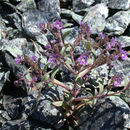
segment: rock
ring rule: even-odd
[[[71,2],[73,0],[59,0],[62,2]]]
[[[38,4],[36,5],[38,5],[38,9],[44,12],[45,13],[49,13],[50,11],[51,15],[58,15],[59,17],[60,5],[59,0],[49,0],[47,1],[43,0],[39,0]],[[48,17],[49,17],[49,16],[48,15]]]
[[[37,101],[38,92],[36,89],[35,91],[30,93],[29,91],[28,94],[25,98],[22,99],[22,114],[21,118],[25,118],[24,119],[28,118],[28,116],[30,116],[34,110],[38,102]]]
[[[83,17],[83,16],[77,14],[70,10],[64,9],[62,9],[61,12],[63,15],[67,15],[72,17],[74,21],[75,20],[79,25],[81,21]]]
[[[10,72],[6,65],[5,64],[4,58],[3,54],[0,54],[0,93],[1,91],[2,90],[4,85],[6,81],[9,81],[9,78]]]
[[[20,119],[16,120],[8,121],[3,124],[1,128],[3,130],[17,130],[15,129],[22,130],[29,130],[33,129],[40,130],[55,130],[52,128],[44,126],[46,125],[41,124],[38,122],[34,122],[23,119]]]
[[[115,96],[111,96],[111,97],[103,99],[98,99],[98,101],[94,107],[84,115],[83,114],[82,120],[82,124],[76,129],[79,130],[102,130],[100,129],[107,130],[118,130],[127,128],[130,122],[129,123],[130,115],[130,109],[128,105],[121,99],[120,98]]]
[[[1,40],[2,45],[1,49],[2,51],[6,51],[15,57],[17,57],[17,55],[22,55],[23,54],[22,50],[22,46],[28,45],[27,44],[27,40],[24,38],[15,38],[17,39],[9,40],[5,39]]]
[[[105,64],[103,65],[93,69],[90,73],[91,74],[91,78],[94,80],[96,80],[100,77],[103,82],[104,85],[106,85],[108,81],[108,68],[107,64]]]
[[[0,68],[0,72],[1,70],[0,75],[0,93],[6,81],[10,79],[9,78],[10,71],[5,70],[7,69],[4,70],[4,68]]]
[[[123,34],[127,27],[130,23],[130,16],[129,18],[130,14],[130,10],[126,11],[120,11],[115,14],[111,17],[109,17],[106,21],[106,23],[104,31],[107,32],[108,35],[119,35]]]
[[[51,88],[49,88],[45,90],[44,91],[41,95],[38,100],[37,107],[36,105],[34,112],[33,110],[32,117],[33,119],[43,123],[48,123],[46,124],[55,125],[55,127],[62,118],[63,120],[63,113],[60,112],[57,108],[52,105],[52,101],[53,102],[57,100],[57,98],[61,98],[59,99],[63,98],[63,91],[61,87],[60,88],[59,90],[58,87],[55,87],[55,90]]]
[[[7,16],[9,23],[10,24],[14,25],[19,31],[22,31],[22,27],[21,26],[22,22],[18,14],[17,13],[13,13],[8,15]]]
[[[120,37],[116,37],[116,40],[121,42],[123,48],[128,47],[130,46],[130,37],[126,36],[118,36]]]
[[[17,119],[21,113],[20,112],[21,102],[19,98],[18,100],[13,98],[10,96],[8,96],[4,95],[3,98],[3,104],[4,108],[7,112],[8,114],[11,118],[12,119]]]
[[[101,3],[105,3],[104,2],[108,5],[109,8],[114,9],[118,9],[125,10],[130,9],[130,1],[128,0],[100,0]]]
[[[3,124],[7,121],[11,120],[11,119],[8,114],[7,111],[3,110],[0,109],[0,124]]]
[[[110,74],[110,76],[114,75],[115,71],[117,73],[121,73],[127,77],[129,80],[130,74],[130,66],[129,68],[130,64],[130,58],[127,58],[127,59],[122,62],[122,61],[117,60],[112,62],[112,63],[114,66],[111,71]]]
[[[104,4],[98,4],[94,6],[89,9],[88,14],[87,12],[84,18],[83,17],[83,22],[87,22],[90,27],[90,28],[92,32],[92,34],[96,34],[104,30],[106,24],[105,19],[108,15],[108,9],[106,5]]]
[[[0,17],[0,40],[3,38],[5,33],[4,33],[6,29],[5,24],[1,16]]]
[[[127,90],[123,93],[122,93],[120,97],[130,106],[130,99],[129,101],[130,97],[130,89]]]
[[[74,11],[78,11],[82,9],[90,7],[95,1],[96,0],[74,0],[72,1],[73,9]]]
[[[36,5],[35,0],[25,0],[27,1],[23,1],[19,3],[16,7],[17,9],[23,12],[27,11],[31,9],[36,9]]]
[[[38,25],[41,23],[46,23],[47,22],[46,15],[42,12],[38,10],[30,10],[26,12],[23,14],[23,28],[25,33],[31,37],[34,37],[38,35],[41,35],[39,28],[38,30]]]
[[[62,31],[65,43],[69,43],[69,44],[73,45],[74,42],[76,37],[78,36],[78,27],[72,27],[74,28],[70,28],[62,29]]]

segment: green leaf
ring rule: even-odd
[[[68,57],[67,58],[65,62],[68,66],[68,64],[72,65],[73,64],[71,59]]]
[[[72,30],[67,30],[69,31],[64,32],[63,37],[64,40],[66,37],[67,35],[68,37],[68,35],[71,31]]]
[[[36,83],[36,86],[40,88],[43,87],[43,82],[38,82],[40,83]]]
[[[62,85],[60,86],[65,86],[63,83],[56,79],[53,79],[53,81],[57,84]]]
[[[50,73],[53,71],[49,71],[49,72],[43,75],[41,79],[41,81],[48,80],[50,76]]]
[[[63,25],[63,28],[65,28],[73,26],[73,24],[71,23],[67,23]]]
[[[91,51],[93,55],[94,59],[98,58],[97,57],[96,51],[93,49],[91,49]]]
[[[62,47],[60,54],[63,55],[65,51],[65,47]]]
[[[53,105],[57,107],[61,107],[63,105],[63,101],[54,101],[56,102],[52,102],[52,106]]]
[[[87,68],[81,72],[77,75],[76,80],[80,77],[82,76],[82,78],[84,74],[85,76],[85,72],[87,72],[89,68]]]
[[[66,49],[66,52],[70,53],[70,52],[72,48],[70,45],[71,44],[67,44],[65,45]]]
[[[53,87],[55,85],[51,82],[49,82],[48,85],[49,87]]]
[[[87,64],[88,64],[92,65],[94,61],[94,59],[90,58],[87,60]]]
[[[104,86],[104,84],[103,86],[100,82],[98,86],[99,90],[99,93],[103,92]]]
[[[89,42],[87,42],[86,46],[86,50],[89,51],[90,49],[91,43]]]
[[[83,81],[81,78],[78,78],[76,81],[78,85],[81,85],[79,86],[83,85],[84,82]]]
[[[57,67],[55,67],[52,72],[51,77],[52,81],[53,80],[56,74],[59,70],[59,68]]]

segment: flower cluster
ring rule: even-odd
[[[81,66],[82,65],[86,65],[87,63],[87,56],[83,54],[78,58],[78,61]]]
[[[115,86],[119,86],[123,80],[123,77],[121,73],[120,73],[116,75],[113,80],[113,85]]]
[[[54,28],[59,29],[57,30],[61,30],[63,27],[63,23],[61,21],[57,20],[53,23]]]
[[[17,55],[17,57],[15,59],[16,64],[20,64],[22,61],[22,56],[21,55]]]
[[[52,53],[49,58],[48,60],[50,64],[52,64],[56,62],[56,58],[57,58],[56,54]]]
[[[112,60],[127,60],[127,52],[123,50],[120,42],[113,37],[111,38],[105,34],[101,33],[92,41],[91,34],[92,32],[88,24],[81,22],[79,31],[77,36],[73,44],[65,43],[64,39],[64,35],[61,30],[63,28],[63,24],[60,20],[56,20],[53,24],[48,24],[50,23],[45,24],[41,23],[38,27],[41,31],[46,29],[50,31],[54,37],[49,38],[48,44],[43,47],[43,52],[41,53],[38,49],[37,51],[42,58],[42,54],[48,58],[48,62],[43,65],[40,57],[38,60],[36,56],[31,57],[18,55],[15,59],[16,64],[26,63],[24,65],[29,68],[26,72],[19,76],[19,80],[15,81],[15,84],[23,83],[20,81],[24,81],[28,87],[38,87],[40,88],[43,84],[48,87],[48,86],[52,87],[54,85],[62,87],[66,91],[64,97],[65,101],[59,101],[59,100],[55,103],[57,107],[58,106],[62,107],[65,112],[65,117],[67,121],[67,118],[69,123],[69,121],[76,122],[77,118],[77,113],[80,113],[81,109],[88,103],[87,100],[92,105],[95,99],[95,98],[99,98],[116,94],[126,90],[130,85],[124,85],[122,90],[116,91],[112,90],[113,86],[117,87],[123,84],[123,80],[124,75],[120,74],[116,74],[107,81],[105,85],[103,84],[104,76],[96,74],[96,79],[92,79],[92,71],[98,69],[101,65],[106,64],[109,71],[112,67]],[[27,73],[29,74],[29,79],[25,78]],[[38,89],[39,95],[43,89]],[[68,81],[64,80],[66,76]]]

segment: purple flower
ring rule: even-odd
[[[112,37],[111,42],[112,46],[115,47],[116,43],[115,39],[116,38]]]
[[[22,56],[21,55],[17,55],[17,57],[15,59],[16,64],[20,64],[22,60]]]
[[[14,85],[18,85],[19,81],[17,80],[15,80],[14,83]]]
[[[114,55],[114,60],[118,60],[119,56],[118,55]]]
[[[122,60],[126,60],[128,58],[127,53],[126,51],[122,50],[121,51],[121,55],[120,55]]]
[[[51,40],[51,43],[54,44],[56,43],[56,40]]]
[[[120,73],[116,75],[113,81],[113,85],[115,86],[119,86],[123,80],[123,77],[121,73]]]
[[[57,58],[56,54],[53,53],[53,55],[52,53],[48,60],[50,64],[51,63],[52,64],[56,62],[56,58]]]
[[[86,65],[87,61],[87,56],[83,54],[78,58],[78,61],[81,66],[82,65]]]
[[[118,78],[114,78],[113,83],[114,86],[119,86],[121,83]]]
[[[36,60],[36,56],[32,56],[32,61],[35,61]]]
[[[91,34],[91,31],[89,26],[88,25],[87,23],[87,27],[86,32],[89,34]]]
[[[81,21],[80,24],[80,26],[85,26],[84,22]]]
[[[37,27],[41,30],[43,27],[44,23],[40,23]]]
[[[107,46],[109,50],[112,50],[111,46],[109,42],[106,42]]]
[[[46,45],[45,46],[45,47],[47,50],[50,49],[50,45],[48,44]]]
[[[100,33],[99,34],[100,39],[105,39],[106,35],[105,37],[105,33],[104,35],[102,32]]]
[[[59,30],[63,28],[63,23],[61,21],[57,20],[53,23],[53,25],[54,27]]]
[[[37,80],[38,80],[36,76],[35,75],[32,79],[32,81],[37,82]]]

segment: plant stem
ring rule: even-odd
[[[102,96],[102,95],[99,95],[103,93],[102,91],[101,93],[97,95],[92,97],[82,97],[73,99],[73,101],[78,101],[82,100],[87,99],[99,98],[102,97]],[[130,83],[129,81],[128,85],[121,90],[117,92],[114,92],[109,94],[103,95],[104,98],[106,96],[110,96],[115,95],[124,91],[130,87]],[[103,89],[103,91],[104,91],[104,90]]]

